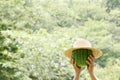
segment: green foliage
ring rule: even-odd
[[[115,9],[113,10],[109,13],[110,17],[108,17],[109,22],[112,23],[116,23],[114,24],[118,27],[120,27],[120,21],[119,23],[120,19],[120,15],[119,17],[120,11],[119,9]]]
[[[120,8],[120,0],[107,0],[106,7],[107,5],[107,8],[111,10],[112,9],[116,8]]]
[[[18,70],[18,69],[15,65],[16,61],[15,63],[15,58],[16,57],[12,56],[12,54],[17,52],[18,49],[16,45],[18,44],[15,43],[15,39],[11,38],[11,35],[7,34],[5,34],[5,30],[6,31],[10,29],[8,25],[9,24],[5,24],[1,22],[0,23],[0,45],[1,43],[0,48],[0,79],[5,80],[10,80],[8,79],[17,80],[17,77],[14,76],[15,74]]]
[[[120,45],[119,40],[120,42],[120,21],[119,23],[120,17],[119,18],[120,11],[118,5],[117,0],[109,1],[107,3],[114,5],[109,13],[106,12],[106,1],[101,0],[95,1],[97,0],[66,0],[68,1],[62,0],[1,0],[0,3],[0,79],[5,80],[73,80],[74,72],[72,65],[69,63],[69,59],[66,58],[63,53],[66,49],[70,48],[75,40],[79,38],[84,38],[90,40],[94,47],[102,50],[103,56],[96,60],[95,70],[95,74],[102,80],[119,80],[120,78],[119,73],[120,75],[119,60],[120,53],[119,49]],[[86,68],[84,68],[81,74],[81,80],[91,80],[87,72]]]

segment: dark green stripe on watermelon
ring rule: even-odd
[[[86,66],[86,61],[88,57],[88,56],[92,54],[92,51],[88,49],[76,49],[78,50],[74,50],[72,54],[72,57],[78,66]]]
[[[84,48],[83,52],[83,65],[87,65],[86,64],[84,61],[86,61],[86,57],[84,57],[85,56],[87,56],[87,50],[85,49]]]

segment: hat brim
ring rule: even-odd
[[[94,48],[87,47],[83,48],[71,48],[65,51],[64,53],[66,57],[71,58],[72,52],[73,50],[80,49],[87,49],[92,50],[92,54],[94,55],[95,59],[100,58],[98,57],[102,56],[102,51],[98,49]]]

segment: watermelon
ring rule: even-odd
[[[92,54],[92,50],[88,49],[75,49],[77,50],[73,50],[72,54],[72,58],[73,58],[77,65],[77,66],[81,67],[79,66],[86,66],[87,64],[86,65],[86,61],[88,57],[88,56]]]

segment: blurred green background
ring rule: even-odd
[[[0,80],[72,80],[74,76],[74,70],[72,66],[69,62],[69,59],[64,56],[63,51],[71,47],[73,43],[76,39],[81,38],[88,39],[92,43],[94,47],[101,49],[103,53],[103,56],[96,60],[95,67],[95,73],[100,80],[120,80],[120,0],[0,0]],[[86,67],[81,74],[81,80],[90,80],[89,74],[87,72]]]

